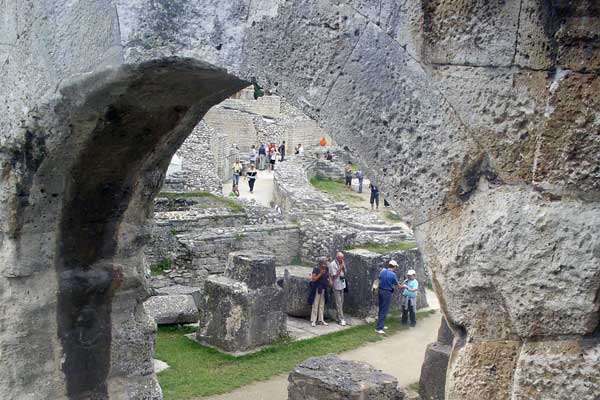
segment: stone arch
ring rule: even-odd
[[[1,117],[7,133],[2,142],[2,296],[6,301],[0,343],[13,369],[0,371],[4,396],[31,398],[42,392],[49,397],[156,398],[160,396],[149,363],[151,330],[138,306],[144,291],[139,269],[140,227],[172,153],[206,110],[255,77],[265,87],[279,91],[315,118],[387,185],[391,204],[410,212],[448,318],[466,339],[455,346],[447,389],[448,398],[518,398],[539,392],[592,398],[600,389],[575,385],[583,379],[597,381],[599,283],[597,134],[597,63],[597,24],[583,24],[580,18],[598,19],[598,8],[590,1],[575,5],[551,2],[505,1],[470,6],[461,1],[364,2],[366,1],[214,1],[201,2],[99,2],[74,8],[60,3],[66,17],[78,21],[98,14],[100,34],[90,34],[81,23],[57,27],[43,17],[61,2],[44,2],[28,11],[12,5],[2,11],[31,23],[29,32],[12,24],[1,28],[10,43],[0,43],[7,56],[0,87],[14,107]],[[569,376],[572,386],[541,388],[533,377],[537,373]],[[47,36],[48,53],[34,44],[55,28],[58,34]],[[571,37],[559,28],[570,26],[588,27]],[[32,320],[44,323],[51,337],[44,337]],[[510,280],[515,271],[523,278],[520,286]],[[82,38],[82,45],[64,38]],[[556,360],[566,368],[552,369]]]

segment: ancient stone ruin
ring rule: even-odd
[[[0,356],[7,367],[0,369],[0,394],[7,399],[35,398],[160,399],[162,395],[152,365],[154,326],[141,305],[148,296],[143,253],[147,233],[144,227],[172,156],[210,108],[255,81],[307,113],[377,179],[393,207],[409,218],[449,326],[455,334],[446,380],[446,399],[597,399],[600,394],[599,290],[600,286],[600,143],[598,139],[600,99],[600,7],[597,1],[521,0],[489,1],[447,0],[365,1],[297,0],[170,2],[149,0],[72,2],[49,0],[26,2],[6,0],[0,8],[0,94],[1,201]]]
[[[405,398],[403,391],[399,389],[397,379],[392,376],[376,370],[368,364],[355,361],[344,361],[333,355],[310,358],[294,368],[288,378],[288,400],[339,400],[344,399],[379,400],[401,400]]]

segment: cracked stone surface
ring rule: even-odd
[[[154,325],[141,307],[148,294],[144,274],[142,225],[151,212],[153,198],[162,185],[168,161],[209,108],[255,80],[313,117],[365,167],[365,175],[377,180],[387,200],[410,221],[455,339],[446,384],[447,399],[597,399],[600,393],[597,385],[600,259],[599,239],[600,195],[598,87],[600,59],[600,14],[597,2],[510,0],[499,2],[456,0],[265,0],[209,0],[200,2],[143,0],[78,2],[6,0],[0,10],[0,167],[0,305],[0,345],[3,362],[12,367],[0,369],[0,395],[4,398],[96,398],[161,399],[152,364]],[[567,379],[576,386],[558,387]]]

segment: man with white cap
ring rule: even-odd
[[[408,321],[408,317],[410,314],[410,322],[412,327],[416,326],[416,299],[418,291],[419,285],[416,279],[416,273],[413,269],[407,270],[407,278],[400,287],[404,289],[402,295],[402,324],[407,325]]]
[[[396,274],[398,267],[396,260],[390,260],[386,269],[381,270],[379,277],[379,283],[378,298],[379,310],[376,331],[380,334],[384,334],[385,325],[384,327],[385,319],[389,311],[389,310],[395,288],[400,287]]]

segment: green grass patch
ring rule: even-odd
[[[172,260],[170,259],[163,259],[158,263],[151,266],[150,267],[150,271],[152,276],[162,275],[164,272],[170,270],[172,267]]]
[[[340,202],[344,202],[351,205],[355,205],[358,203],[363,203],[366,201],[360,195],[354,194],[345,187],[344,182],[327,178],[317,176],[313,176],[310,180],[311,185],[317,189],[327,194],[333,201]]]
[[[386,211],[384,214],[384,219],[385,219],[390,222],[398,222],[402,221],[402,218],[397,214],[391,211]]]
[[[259,380],[265,380],[275,375],[291,371],[295,365],[310,357],[352,350],[366,343],[382,340],[384,339],[374,331],[374,323],[354,327],[338,332],[303,341],[287,343],[283,342],[270,346],[257,353],[237,358],[200,345],[183,336],[194,331],[190,328],[178,329],[174,327],[159,327],[156,344],[156,358],[166,362],[172,367],[158,375],[165,399],[186,399],[229,392],[237,388]],[[386,321],[389,334],[405,329],[401,324],[400,314],[392,313]],[[436,312],[434,311],[419,311],[416,318],[421,319]]]
[[[358,248],[367,250],[381,254],[384,254],[396,251],[408,250],[413,249],[417,247],[416,243],[410,242],[401,242],[388,245],[380,245],[373,243],[368,243],[360,245],[355,245],[347,247],[346,250],[356,249]]]
[[[419,388],[419,382],[415,382],[408,385],[408,388],[411,390],[415,392],[418,392]]]
[[[209,207],[212,205],[219,206],[223,206],[228,208],[234,212],[241,212],[245,209],[242,204],[232,199],[220,196],[218,196],[208,192],[195,192],[175,193],[161,192],[156,196],[162,198],[166,198],[172,201],[172,200],[182,198],[199,198],[206,199],[207,203],[204,207]]]

